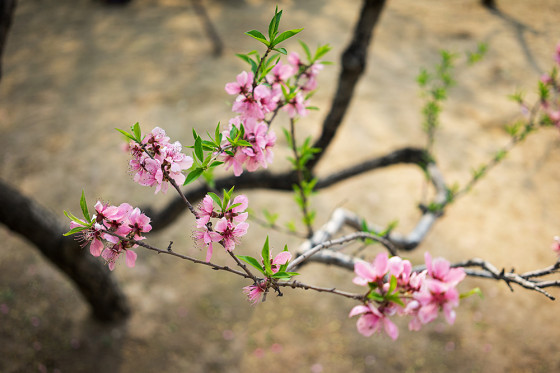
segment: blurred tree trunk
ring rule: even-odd
[[[107,267],[100,261],[93,257],[85,250],[71,237],[64,237],[65,227],[58,221],[57,217],[34,201],[0,180],[0,223],[4,224],[7,228],[20,235],[35,246],[46,257],[72,280],[91,307],[95,318],[102,321],[121,321],[131,313],[125,297]],[[0,80],[1,78],[1,59],[7,35],[12,21],[16,3],[16,0],[0,0]]]
[[[0,81],[2,76],[2,57],[5,43],[8,32],[11,25],[12,20],[15,9],[16,4],[16,0],[0,0],[0,62]]]

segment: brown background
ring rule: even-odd
[[[462,292],[479,285],[486,297],[463,300],[454,327],[439,319],[419,332],[408,332],[405,320],[399,321],[401,335],[396,344],[384,336],[362,337],[347,316],[354,302],[332,296],[292,291],[252,308],[240,290],[248,283],[228,275],[140,250],[138,264],[133,271],[122,263],[114,270],[135,311],[127,325],[105,327],[89,320],[87,307],[71,285],[25,242],[2,227],[0,231],[0,372],[42,371],[79,372],[246,372],[479,371],[548,372],[560,369],[556,343],[560,334],[557,302],[517,288],[512,294],[505,284],[471,279],[462,286]],[[192,126],[201,132],[231,118],[223,86],[245,67],[234,55],[257,47],[243,31],[266,28],[275,3],[266,1],[208,1],[207,9],[227,47],[222,58],[211,57],[212,48],[193,9],[184,0],[136,0],[126,8],[108,8],[87,0],[21,0],[17,10],[4,58],[4,76],[0,89],[0,176],[61,216],[63,208],[77,212],[82,187],[93,205],[96,198],[115,203],[164,205],[169,198],[133,183],[127,173],[127,157],[119,151],[120,137],[113,128],[126,128],[138,120],[146,131],[159,124],[173,138],[189,144]],[[467,182],[471,169],[487,159],[508,140],[502,126],[518,118],[518,108],[505,96],[523,88],[531,101],[538,77],[552,65],[552,56],[560,35],[560,5],[556,0],[500,1],[505,16],[493,15],[473,0],[390,0],[377,28],[367,70],[341,131],[319,168],[321,175],[355,161],[382,154],[405,145],[423,146],[419,94],[414,80],[420,68],[434,66],[441,48],[464,53],[483,41],[489,44],[488,56],[476,67],[458,70],[459,85],[451,90],[436,141],[436,155],[448,182]],[[454,260],[481,256],[499,266],[525,271],[551,264],[555,259],[550,247],[554,235],[559,234],[559,131],[549,128],[531,136],[469,194],[454,204],[410,259],[419,263],[425,251]],[[423,197],[423,176],[415,167],[399,166],[343,183],[312,199],[321,225],[336,206],[347,207],[379,225],[398,219],[401,232],[412,228],[419,214],[415,206]],[[306,27],[301,36],[310,46],[329,42],[334,49],[327,58],[335,62],[347,43],[360,1],[279,1],[285,12],[281,29]],[[300,136],[316,135],[333,91],[338,64],[327,67],[320,77],[320,90],[312,102],[322,110],[297,123]],[[191,241],[192,218],[185,216],[175,226],[149,238],[150,243],[164,247],[173,239],[176,250],[203,257]],[[253,211],[279,211],[283,223],[298,215],[289,195],[262,191],[247,193]],[[302,280],[357,291],[350,272],[315,265],[306,268]],[[299,244],[298,239],[267,231],[253,224],[238,253],[251,254],[258,250],[268,232],[277,251],[286,243],[293,249]],[[284,141],[279,140],[274,167],[286,168]],[[299,50],[294,41],[286,47]],[[275,126],[286,125],[282,117]]]

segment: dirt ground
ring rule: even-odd
[[[439,320],[413,333],[400,321],[400,339],[395,343],[385,336],[362,337],[347,316],[354,303],[334,296],[294,291],[252,307],[240,291],[248,283],[221,273],[140,250],[135,270],[119,264],[114,272],[135,311],[126,325],[103,325],[91,320],[86,304],[70,283],[21,238],[0,226],[0,372],[449,372],[547,372],[560,371],[558,306],[541,295],[516,288],[512,294],[505,284],[468,278],[461,291],[480,285],[485,297],[463,299],[454,327]],[[174,139],[189,143],[193,126],[199,133],[231,118],[223,88],[245,66],[234,55],[257,47],[243,31],[266,28],[276,2],[257,0],[207,1],[207,9],[226,46],[222,57],[215,58],[199,19],[186,0],[134,0],[128,7],[106,7],[89,0],[20,0],[4,57],[4,76],[0,88],[0,176],[61,216],[63,208],[77,212],[82,188],[93,204],[97,198],[114,203],[163,206],[170,197],[134,184],[127,172],[127,158],[119,149],[121,139],[113,128],[125,128],[138,121],[146,131],[159,124]],[[509,140],[502,126],[518,118],[518,108],[505,96],[523,89],[532,100],[538,77],[552,66],[554,49],[560,37],[560,3],[556,0],[498,1],[504,15],[491,14],[474,0],[390,0],[376,31],[368,68],[340,132],[319,168],[322,175],[354,162],[408,145],[423,146],[425,139],[421,130],[420,100],[415,78],[421,67],[434,66],[441,48],[457,52],[473,50],[479,42],[488,42],[489,53],[483,62],[471,68],[458,67],[458,85],[451,90],[435,145],[438,162],[448,182],[466,183],[472,170]],[[532,135],[470,193],[450,207],[423,244],[408,257],[419,263],[425,250],[453,261],[480,256],[500,267],[525,271],[552,264],[555,258],[550,249],[553,236],[560,234],[559,132],[549,128]],[[423,196],[423,176],[415,167],[399,166],[347,181],[313,198],[321,225],[335,207],[343,206],[380,225],[398,219],[401,232],[411,229],[419,216],[415,206]],[[336,63],[323,71],[313,103],[322,109],[298,123],[301,136],[317,135],[333,92],[340,53],[346,45],[361,2],[340,0],[277,1],[285,13],[282,28],[305,27],[300,37],[309,44],[329,43],[334,47],[328,58]],[[192,221],[187,215],[170,228],[149,237],[149,243],[163,247],[172,239],[176,250],[204,257],[191,241]],[[254,191],[247,193],[253,210],[279,211],[281,223],[298,214],[289,194]],[[352,274],[340,269],[310,264],[301,280],[358,291],[351,283]],[[298,239],[252,225],[239,253],[254,253],[269,233],[273,247],[298,247]],[[279,170],[287,167],[280,139],[274,167]],[[300,48],[294,41],[287,49]]]

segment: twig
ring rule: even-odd
[[[337,239],[329,240],[322,242],[314,246],[308,250],[302,253],[288,265],[287,272],[291,271],[298,267],[302,263],[314,255],[321,250],[337,245],[352,241],[359,239],[370,239],[378,242],[385,246],[392,255],[396,255],[396,249],[388,240],[370,233],[366,232],[356,232],[351,234],[341,237]]]
[[[292,281],[290,282],[281,282],[277,283],[277,286],[282,287],[300,288],[306,290],[313,290],[319,292],[325,292],[334,294],[357,300],[364,300],[364,294],[356,294],[338,290],[335,288],[326,288],[309,285],[296,281]]]

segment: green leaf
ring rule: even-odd
[[[183,185],[187,185],[198,179],[202,174],[204,171],[204,169],[202,168],[196,168],[188,174]]]
[[[80,205],[84,216],[87,222],[90,222],[91,220],[88,209],[87,205],[84,191],[82,189],[82,195],[80,201]]]
[[[390,284],[389,288],[387,292],[388,294],[392,294],[395,290],[397,286],[397,278],[393,275],[391,275]]]
[[[213,168],[220,165],[224,163],[225,162],[219,161],[213,161],[215,162],[211,162],[213,163],[209,165],[209,168]]]
[[[247,263],[252,266],[258,270],[264,275],[265,275],[265,271],[264,270],[258,261],[258,260],[250,256],[248,256],[236,255],[237,258]]]
[[[375,301],[382,302],[385,300],[383,296],[380,294],[374,291],[373,291],[369,293],[367,297]]]
[[[303,49],[307,58],[307,60],[311,62],[312,58],[312,56],[309,48],[303,41],[299,41],[299,43]]]
[[[315,62],[331,50],[333,48],[329,45],[327,44],[318,47],[312,62]]]
[[[301,29],[295,29],[282,32],[281,34],[276,37],[272,43],[274,45],[276,45],[292,37],[297,34],[303,30],[303,28],[299,28]]]
[[[286,272],[280,271],[278,272],[273,274],[271,277],[277,279],[288,279],[292,277],[292,276],[299,275],[299,273],[291,272]]]
[[[477,287],[473,289],[466,293],[461,293],[460,295],[460,299],[463,299],[471,296],[477,294],[475,295],[479,295],[480,298],[483,298],[483,294],[480,288]]]
[[[86,222],[78,218],[71,213],[67,211],[64,210],[63,212],[66,217],[71,220],[78,224],[86,226],[88,226],[92,223]]]
[[[272,273],[270,260],[270,256],[269,239],[267,235],[262,251],[262,256],[264,264],[265,271],[267,275],[273,274]]]
[[[271,214],[268,210],[264,209],[263,212],[265,218],[270,226],[274,226],[277,219],[278,219],[279,215],[278,213]]]
[[[129,139],[133,141],[138,142],[134,136],[123,130],[116,128],[114,129],[118,131],[122,134]]]
[[[75,234],[88,229],[91,227],[76,227],[63,234],[63,236],[67,236]]]
[[[282,48],[273,48],[273,50],[280,53],[284,55],[287,55],[287,50],[285,48],[281,47]]]
[[[204,155],[202,145],[202,141],[201,137],[197,137],[195,141],[194,148],[196,157],[201,161],[205,160],[204,159]]]
[[[282,11],[278,12],[278,8],[276,6],[275,13],[269,24],[269,28],[268,30],[269,36],[269,38],[272,42],[276,36],[277,35],[280,21],[282,15]]]
[[[133,133],[135,137],[138,142],[141,142],[141,130],[139,124],[139,122],[136,122],[131,128]]]
[[[236,203],[232,205],[227,208],[226,212],[231,210],[236,207],[241,205],[241,203]]]
[[[257,30],[252,30],[245,33],[245,34],[250,36],[261,42],[267,46],[268,48],[269,44],[265,36]]]
[[[243,146],[248,147],[246,146],[251,146],[253,145],[249,142],[245,140],[237,140],[235,143],[236,146]]]
[[[218,196],[214,193],[213,192],[209,192],[208,194],[218,206],[222,207],[222,201],[219,196]]]

